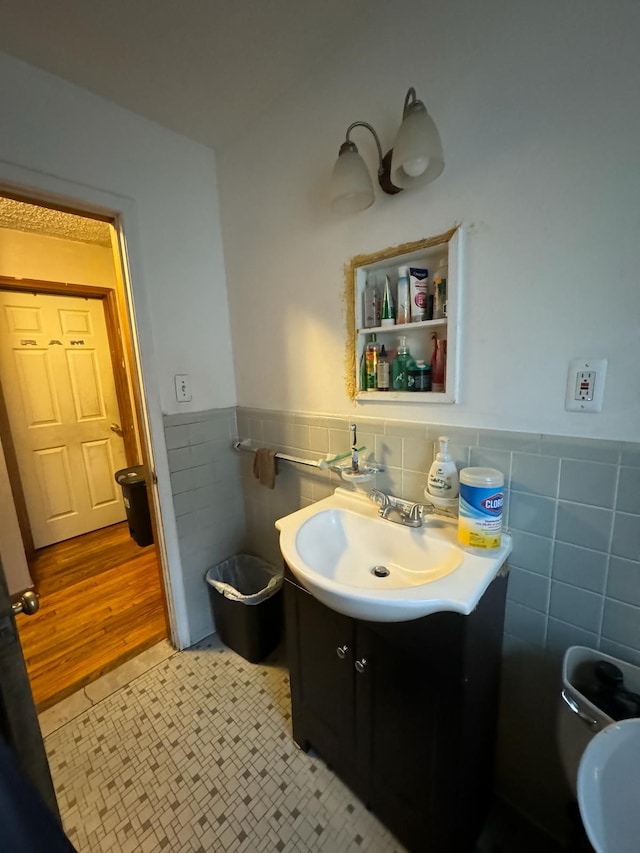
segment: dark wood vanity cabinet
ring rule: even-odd
[[[288,574],[285,586],[285,601],[292,701],[293,735],[300,748],[317,752],[410,851],[432,853],[472,853],[491,803],[506,576],[496,577],[472,614],[440,613],[403,623],[371,623],[343,616],[320,604]]]

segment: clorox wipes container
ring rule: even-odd
[[[461,470],[459,477],[460,488],[459,505],[458,538],[461,544],[467,548],[483,552],[500,547],[501,541],[504,476],[498,469],[479,467],[470,467]]]

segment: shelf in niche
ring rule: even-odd
[[[409,331],[416,329],[446,327],[448,323],[448,318],[446,318],[431,320],[417,321],[406,323],[397,323],[392,326],[364,327],[358,329],[358,334],[379,333],[397,333],[402,334],[403,330]]]
[[[416,392],[408,391],[359,391],[356,395],[357,402],[398,402],[421,403],[449,403],[454,402],[453,398],[445,392],[438,392],[420,391]]]

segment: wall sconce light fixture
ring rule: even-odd
[[[368,208],[375,200],[373,184],[368,170],[355,144],[350,138],[351,131],[356,127],[365,127],[372,133],[378,150],[378,183],[386,194],[395,194],[406,188],[424,185],[436,179],[444,170],[444,161],[440,137],[435,124],[422,102],[417,100],[415,89],[410,87],[405,98],[402,122],[395,139],[394,147],[383,156],[379,138],[374,128],[366,122],[356,121],[349,126],[333,170],[330,193],[332,210],[339,212],[352,213]]]

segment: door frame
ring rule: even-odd
[[[113,226],[112,247],[119,289],[125,308],[126,330],[129,336],[131,379],[136,392],[134,399],[139,430],[142,461],[149,471],[148,487],[152,521],[161,570],[172,643],[178,649],[186,648],[193,643],[186,606],[182,568],[176,524],[172,523],[173,501],[169,479],[168,465],[151,318],[151,293],[144,269],[138,200],[114,189],[104,189],[60,175],[41,171],[0,158],[0,194],[28,203],[59,210],[104,221]],[[157,465],[163,474],[160,480],[156,472]]]
[[[138,463],[138,443],[138,434],[129,392],[129,376],[127,371],[121,324],[119,320],[118,295],[115,289],[99,286],[31,279],[21,279],[0,275],[0,291],[46,295],[77,297],[100,300],[104,311],[116,395],[122,424],[124,447],[127,466]],[[14,497],[18,519],[28,563],[32,558],[34,553],[33,538],[11,429],[2,384],[0,380],[0,425],[11,490]],[[135,384],[132,380],[131,385],[135,397]]]

